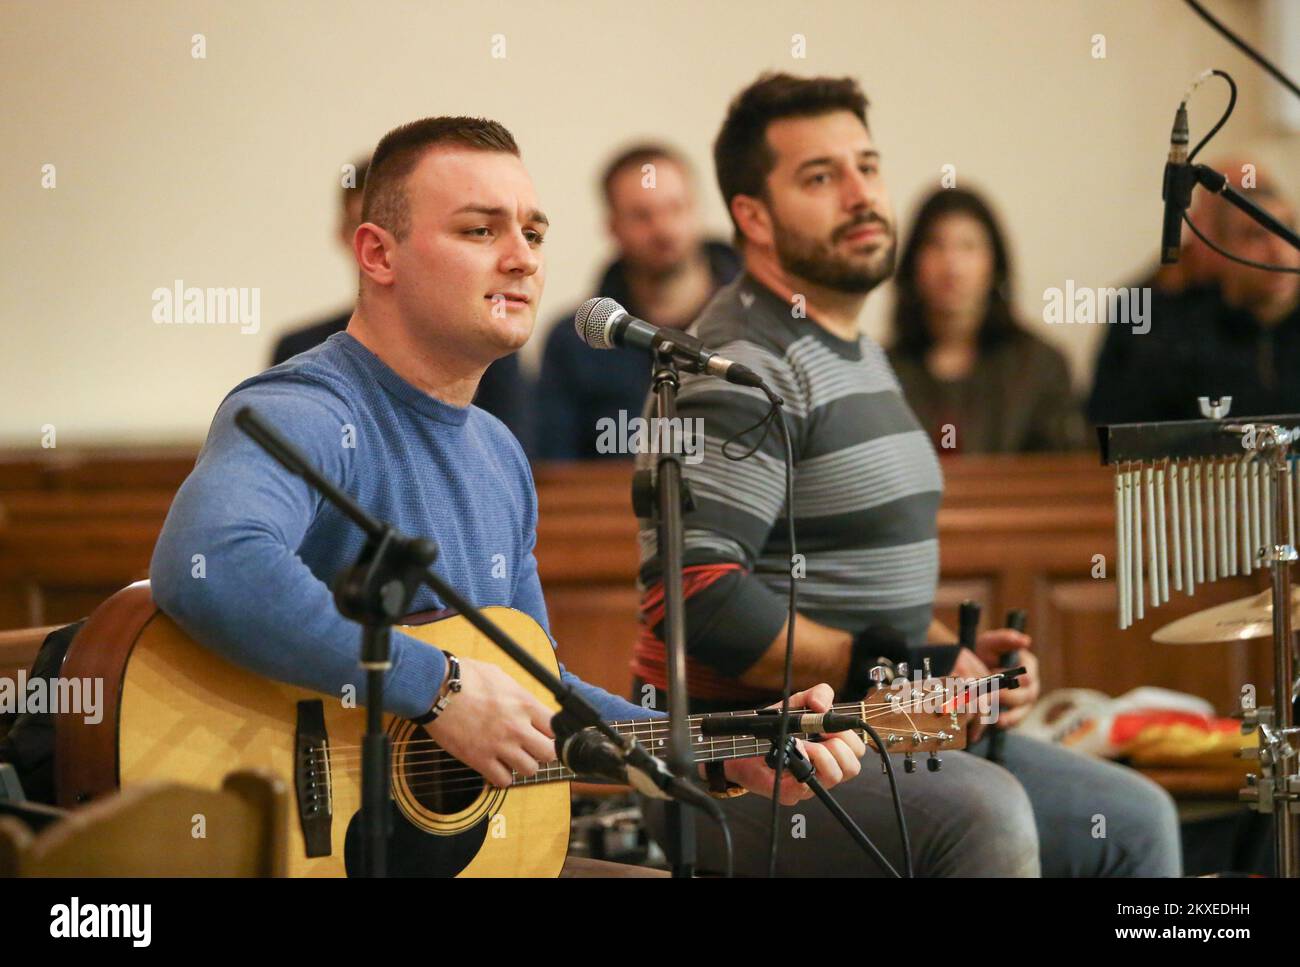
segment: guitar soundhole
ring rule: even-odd
[[[414,754],[405,761],[405,781],[413,797],[423,808],[440,815],[452,815],[468,808],[477,800],[483,789],[484,781],[480,775],[438,748],[432,754]],[[418,742],[430,742],[430,737],[423,728],[417,728],[411,737]]]

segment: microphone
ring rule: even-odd
[[[739,385],[763,389],[764,383],[760,376],[749,368],[728,359],[707,348],[697,338],[679,330],[656,326],[630,315],[615,299],[599,297],[586,301],[575,314],[574,324],[578,335],[591,348],[604,350],[619,347],[637,348],[652,351],[663,345],[671,344],[675,355],[686,363],[692,371],[709,373]]]
[[[626,752],[595,729],[585,728],[565,737],[559,747],[560,760],[577,775],[602,779],[631,786],[645,796],[662,800],[679,799],[713,814],[717,806],[708,795],[696,786],[673,775],[663,761],[651,755],[634,742]]]
[[[606,779],[623,784],[630,784],[623,751],[607,738],[593,729],[581,729],[563,740],[558,750],[560,759],[570,770],[579,775]]]
[[[1171,133],[1170,150],[1164,173],[1162,188],[1162,198],[1165,202],[1161,245],[1161,264],[1173,264],[1178,261],[1181,242],[1181,225],[1183,214],[1190,204],[1192,192],[1196,183],[1195,172],[1188,164],[1189,125],[1185,102],[1179,105]]]
[[[715,715],[705,716],[700,719],[701,733],[705,736],[751,736],[770,739],[780,737],[781,714],[777,708],[743,715]],[[818,713],[799,711],[789,713],[786,720],[786,734],[807,733],[832,733],[863,728],[859,717],[832,712]]]

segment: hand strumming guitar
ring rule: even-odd
[[[436,719],[425,727],[431,737],[456,759],[478,772],[493,786],[506,787],[512,783],[512,769],[521,776],[534,776],[540,764],[555,761],[556,754],[550,722],[553,713],[504,671],[493,664],[471,659],[460,659],[461,690],[454,695]]]

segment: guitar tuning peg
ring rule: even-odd
[[[876,665],[871,668],[869,674],[870,679],[878,685],[885,683],[888,670],[884,665]]]
[[[909,752],[904,754],[904,772],[910,774],[916,772],[916,764],[912,753]]]
[[[908,677],[909,669],[908,663],[904,662],[900,662],[897,666],[897,670],[899,677],[906,679]]]
[[[925,680],[930,680],[932,676],[931,673],[931,660],[928,656],[923,659],[923,675]]]
[[[940,771],[942,766],[942,758],[935,752],[931,750],[927,763],[927,769],[932,773]]]

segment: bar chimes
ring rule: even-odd
[[[1198,585],[1237,575],[1248,575],[1261,566],[1262,549],[1275,543],[1272,505],[1274,484],[1266,453],[1243,447],[1241,433],[1225,432],[1224,426],[1256,426],[1263,423],[1300,426],[1300,417],[1267,417],[1241,424],[1212,420],[1159,424],[1130,424],[1101,427],[1103,462],[1115,466],[1116,559],[1112,566],[1118,592],[1118,626],[1124,630],[1170,599],[1172,591],[1193,596]],[[1297,454],[1287,453],[1281,483],[1287,507],[1287,531],[1281,544],[1296,545],[1295,507],[1300,496],[1300,473],[1296,472]],[[1186,429],[1201,426],[1205,440],[1194,447]]]

